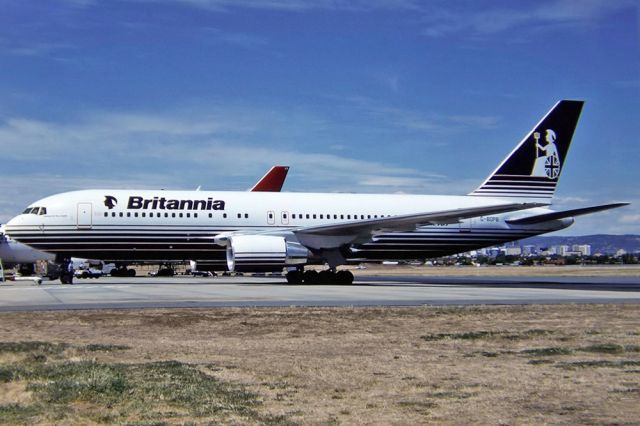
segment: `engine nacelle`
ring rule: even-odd
[[[298,265],[307,263],[310,254],[307,248],[296,242],[286,241],[284,237],[259,235],[238,235],[230,238],[227,247],[226,253],[227,263],[229,271],[246,272],[275,272],[280,271],[285,267],[293,265]]]

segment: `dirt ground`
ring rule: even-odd
[[[136,363],[172,360],[208,368],[207,372],[222,382],[237,385],[257,395],[260,417],[234,419],[234,423],[321,424],[544,424],[640,424],[640,306],[635,304],[484,307],[344,308],[244,308],[0,313],[0,342],[40,341],[76,345],[116,345],[129,349],[88,353],[68,348],[64,357],[69,362]],[[6,380],[0,383],[0,407],[28,403],[34,397],[22,384]],[[221,421],[214,416],[189,413],[182,415],[175,414],[165,424],[209,424]],[[79,424],[98,423],[90,415],[91,403],[72,402],[74,415],[62,422]],[[0,352],[0,366],[14,362],[19,355]],[[114,423],[135,423],[129,414],[126,422],[104,417]],[[35,423],[47,424],[51,421],[40,415]]]

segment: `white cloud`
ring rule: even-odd
[[[585,0],[578,3],[572,0],[552,0],[548,1],[533,2],[526,6],[519,2],[513,2],[514,8],[495,8],[479,6],[483,9],[475,8],[462,9],[453,3],[445,5],[430,5],[429,11],[424,16],[426,27],[423,34],[433,37],[439,37],[452,34],[463,33],[474,35],[489,35],[517,29],[524,33],[528,31],[537,31],[542,27],[548,30],[555,27],[570,28],[584,28],[595,24],[604,17],[624,9],[637,9],[637,3],[632,0],[611,1],[607,0]]]
[[[419,10],[421,7],[419,1],[415,0],[132,0],[135,1],[145,1],[180,4],[209,10],[222,11],[241,8],[297,12],[313,10],[331,10],[362,11],[384,9]]]
[[[640,214],[626,214],[621,216],[620,221],[621,223],[634,225],[638,228],[640,229]]]

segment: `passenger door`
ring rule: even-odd
[[[90,229],[92,226],[92,203],[77,203],[77,229]]]

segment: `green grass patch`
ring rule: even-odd
[[[435,341],[448,339],[453,340],[474,340],[492,338],[500,338],[510,340],[517,340],[530,339],[539,336],[548,335],[553,333],[552,331],[539,329],[532,329],[520,332],[502,331],[474,331],[455,333],[441,333],[425,335],[421,336],[421,339],[427,341]]]
[[[536,365],[553,364],[554,362],[554,361],[547,359],[535,359],[527,361],[529,362],[527,363],[531,365]]]
[[[621,345],[608,343],[602,344],[595,344],[577,349],[577,350],[582,352],[599,353],[620,354],[625,352],[625,347]]]
[[[640,366],[640,361],[632,360],[621,360],[617,361],[601,360],[592,360],[588,361],[578,361],[572,362],[558,363],[556,366],[560,368],[568,369],[581,368],[624,368],[628,366]]]
[[[15,423],[26,424],[29,419],[37,415],[41,412],[41,407],[31,405],[13,404],[0,405],[0,422],[7,424]]]
[[[527,349],[520,352],[527,355],[538,356],[548,356],[565,355],[569,355],[573,353],[572,349],[561,347],[547,347],[543,348]]]
[[[45,354],[59,354],[71,346],[62,342],[57,344],[48,342],[36,341],[21,341],[19,342],[0,342],[0,353],[16,353],[37,352]]]
[[[181,417],[198,418],[206,422],[225,423],[238,420],[242,423],[282,425],[292,424],[285,416],[261,416],[256,410],[261,404],[256,394],[248,391],[242,386],[224,382],[212,376],[207,365],[188,364],[177,361],[150,362],[138,364],[121,364],[85,360],[76,362],[63,359],[65,354],[52,360],[42,354],[59,354],[71,346],[64,344],[52,344],[45,342],[16,342],[2,346],[5,352],[25,353],[25,358],[0,366],[0,383],[23,381],[27,383],[26,389],[32,393],[33,405],[6,404],[0,407],[0,424],[6,419],[8,423],[26,424],[34,420],[65,424],[72,414],[75,421],[83,417],[87,422],[108,423],[122,423],[125,418],[128,423],[150,425],[180,422]],[[91,352],[129,349],[125,346],[96,344],[76,347]]]
[[[130,347],[125,345],[105,344],[90,344],[83,347],[84,350],[92,352],[104,352],[119,351],[132,349]]]

